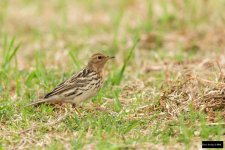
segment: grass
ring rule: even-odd
[[[170,149],[192,149],[201,148],[201,140],[224,140],[224,65],[224,48],[225,44],[224,15],[225,2],[221,1],[207,1],[201,0],[197,3],[193,0],[182,2],[178,1],[168,2],[164,0],[139,2],[134,0],[130,0],[106,2],[101,0],[91,1],[50,1],[46,4],[42,1],[21,1],[13,2],[2,0],[0,6],[0,149],[85,149]],[[82,108],[79,108],[80,116],[68,105],[61,109],[44,104],[37,107],[23,107],[37,99],[72,74],[85,66],[91,53],[100,52],[116,56],[116,60],[106,64],[106,80],[103,89],[92,99],[82,104]]]
[[[13,56],[14,57],[18,50],[20,46],[20,44],[17,44],[14,48],[14,44],[15,38],[14,36],[8,43],[7,41],[7,37],[4,38],[2,49],[3,47],[3,60],[2,69],[4,70],[9,68],[9,65],[12,60]]]

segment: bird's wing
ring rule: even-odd
[[[67,93],[66,96],[69,96],[76,93],[78,94],[80,93],[77,93],[79,89],[87,85],[92,80],[92,76],[95,76],[96,72],[90,70],[86,68],[73,75],[72,77],[58,85],[58,86],[49,93],[44,96],[44,99],[47,99],[53,97],[51,96],[60,95],[63,93]]]

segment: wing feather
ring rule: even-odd
[[[86,68],[84,69],[79,72],[75,74],[70,78],[67,80],[66,80],[57,86],[57,87],[47,94],[46,94],[44,98],[46,99],[51,97],[55,95],[59,95],[65,92],[65,91],[69,91],[73,89],[74,93],[76,91],[78,87],[83,87],[89,82],[93,79],[89,78],[89,76],[91,76],[97,73],[95,72],[90,70]]]

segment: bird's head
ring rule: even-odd
[[[89,68],[95,71],[100,72],[101,72],[106,62],[111,59],[116,58],[114,57],[107,56],[105,55],[100,53],[96,53],[94,54],[93,54],[89,60],[88,65]]]

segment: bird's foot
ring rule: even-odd
[[[106,109],[105,107],[95,103],[93,103],[89,105],[89,110],[94,111],[92,110],[96,110],[106,112],[107,111],[107,107]]]
[[[72,108],[75,109],[76,112],[78,116],[81,116],[81,114],[79,110],[77,108],[76,104],[72,104]]]

